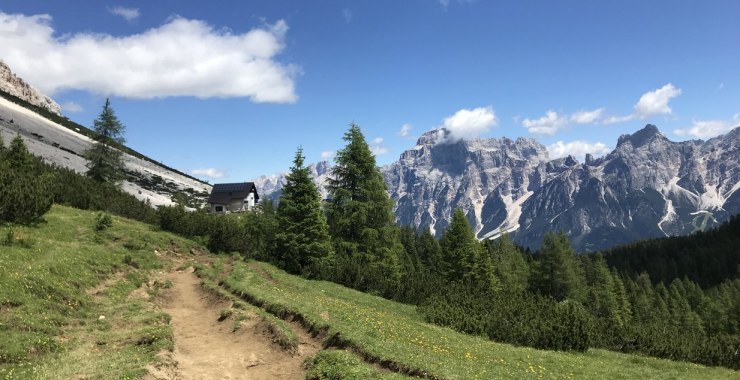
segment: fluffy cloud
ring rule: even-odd
[[[740,124],[740,114],[735,114],[732,121],[712,120],[698,121],[694,120],[691,127],[683,129],[677,129],[672,132],[678,136],[688,136],[703,139],[714,137],[728,132]]]
[[[43,92],[50,94],[69,89],[82,90],[103,95],[113,95],[132,98],[156,98],[172,96],[219,97],[248,97],[255,102],[292,103],[297,100],[294,88],[294,78],[299,72],[298,67],[277,62],[274,57],[284,49],[284,39],[289,27],[283,20],[237,35],[224,29],[217,29],[203,21],[174,16],[161,26],[141,33],[128,36],[82,33],[72,35],[56,36],[50,15],[13,15],[0,12],[0,44],[3,48],[3,59],[21,76]]]
[[[561,128],[567,125],[568,122],[568,118],[563,116],[558,115],[557,111],[550,110],[543,116],[537,119],[524,119],[522,122],[523,125],[530,133],[548,135],[552,135]]]
[[[604,108],[600,108],[590,111],[579,111],[572,114],[571,113],[570,120],[577,124],[588,124],[593,123],[600,119],[604,111]]]
[[[82,106],[79,104],[71,101],[61,104],[60,106],[63,111],[71,113],[78,113],[83,111],[84,110]]]
[[[545,135],[553,135],[559,130],[571,124],[588,124],[596,122],[601,118],[605,108],[599,108],[594,110],[583,110],[573,113],[569,116],[565,115],[559,115],[556,111],[552,110],[548,111],[545,115],[537,119],[529,119],[527,118],[522,121],[522,125],[531,133]]]
[[[378,155],[383,155],[388,153],[389,152],[388,148],[382,145],[382,144],[384,140],[382,137],[376,137],[370,142],[369,147],[373,154]]]
[[[601,142],[591,143],[581,140],[578,140],[566,143],[562,141],[557,142],[548,146],[547,147],[550,158],[554,159],[571,155],[577,158],[582,162],[584,161],[585,154],[589,153],[595,156],[601,156],[610,152],[612,150]]]
[[[648,92],[642,95],[638,102],[634,107],[636,115],[642,119],[657,114],[669,114],[673,112],[668,105],[669,100],[681,94],[681,89],[675,88],[670,82],[662,87],[656,90]]]
[[[218,178],[222,177],[227,174],[226,173],[225,171],[214,168],[206,168],[202,169],[195,169],[191,171],[192,174],[197,175],[205,176],[211,178]]]
[[[639,100],[634,106],[634,111],[632,114],[623,116],[611,116],[603,120],[603,124],[609,124],[620,123],[637,119],[644,119],[651,116],[661,114],[671,114],[672,110],[668,104],[671,98],[679,96],[683,91],[669,83],[654,91],[650,91],[642,95]]]
[[[407,123],[402,125],[400,131],[399,129],[398,135],[402,137],[406,137],[408,136],[411,129],[412,129],[412,125],[411,125]]]
[[[498,122],[494,111],[491,106],[486,107],[480,107],[473,109],[462,109],[458,111],[453,115],[445,118],[442,127],[445,131],[440,131],[440,143],[453,143],[462,139],[475,138],[481,134],[489,131],[492,126],[496,126]]]
[[[325,151],[321,152],[321,159],[323,160],[327,160],[333,158],[335,155],[335,151]]]
[[[140,16],[139,8],[128,8],[121,6],[117,6],[109,9],[109,13],[110,12],[123,18],[127,21],[132,21],[136,19]]]

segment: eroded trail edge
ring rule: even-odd
[[[207,293],[202,289],[199,279],[190,268],[183,271],[175,271],[165,275],[165,279],[172,281],[172,287],[162,294],[159,301],[163,311],[171,316],[175,347],[171,355],[173,367],[149,369],[153,378],[162,379],[305,379],[305,371],[302,367],[304,356],[302,352],[292,354],[282,349],[272,341],[260,319],[256,316],[238,322],[238,328],[234,330],[235,325],[233,321],[219,321],[221,309],[230,307],[230,302]]]

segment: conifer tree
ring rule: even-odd
[[[120,122],[110,104],[110,100],[107,98],[100,115],[93,121],[93,130],[96,132],[94,145],[85,152],[84,156],[88,161],[87,166],[88,168],[87,175],[95,180],[99,182],[116,184],[125,179],[125,175],[124,170],[125,166],[122,159],[122,152],[111,145],[124,143],[123,133],[126,127]]]
[[[488,241],[488,248],[490,253],[493,257],[495,274],[500,279],[502,288],[504,290],[516,293],[525,291],[528,287],[530,271],[527,263],[508,234],[504,234],[494,241]]]
[[[332,249],[327,223],[321,205],[321,197],[310,177],[308,168],[304,164],[304,157],[300,146],[296,153],[293,166],[291,172],[287,175],[277,210],[278,232],[276,236],[276,254],[280,266],[292,273],[302,273],[309,276],[315,275],[320,266],[321,260],[330,256]]]
[[[389,196],[381,174],[376,165],[376,161],[359,127],[353,122],[343,138],[348,144],[338,152],[335,159],[336,164],[332,170],[333,178],[329,180],[328,188],[331,199],[327,209],[327,218],[331,234],[334,240],[335,250],[341,262],[352,263],[353,267],[360,269],[351,275],[359,278],[351,279],[352,286],[389,293],[394,286],[398,285],[400,274],[398,258],[403,249],[394,222],[395,218],[392,212],[393,203]]]
[[[29,153],[19,133],[11,142],[7,149],[3,146],[0,158],[0,194],[0,221],[23,223],[31,223],[37,220],[50,209],[53,199],[53,194],[51,186],[52,174],[44,172],[41,162]]]
[[[457,209],[454,213],[449,226],[443,235],[440,242],[442,262],[439,270],[448,281],[461,281],[470,282],[490,290],[495,290],[500,286],[495,276],[491,258],[489,254],[485,252],[481,243],[477,241],[464,213],[461,209]]]
[[[541,249],[540,260],[538,267],[537,286],[541,293],[551,296],[557,300],[572,299],[582,301],[584,296],[584,282],[582,270],[568,239],[566,235],[562,232],[557,234],[552,232],[545,234],[543,245]]]

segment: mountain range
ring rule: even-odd
[[[580,252],[600,250],[634,240],[686,234],[714,226],[740,211],[740,128],[709,140],[670,141],[653,125],[648,125],[634,133],[621,136],[612,152],[596,160],[589,154],[583,163],[571,156],[550,160],[547,149],[535,140],[526,138],[477,139],[449,141],[444,130],[429,131],[419,138],[415,147],[402,153],[398,161],[380,168],[394,202],[398,224],[427,228],[437,235],[445,230],[456,208],[465,212],[479,239],[495,238],[506,232],[522,246],[537,249],[547,231],[564,231],[569,235],[575,248]],[[255,178],[263,197],[277,199],[284,180],[284,174]],[[326,161],[310,166],[315,182],[326,197],[324,186],[332,168]]]

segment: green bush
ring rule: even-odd
[[[98,213],[96,217],[96,221],[95,223],[94,230],[99,232],[105,230],[110,227],[111,227],[113,223],[112,220],[111,215],[107,213]]]

